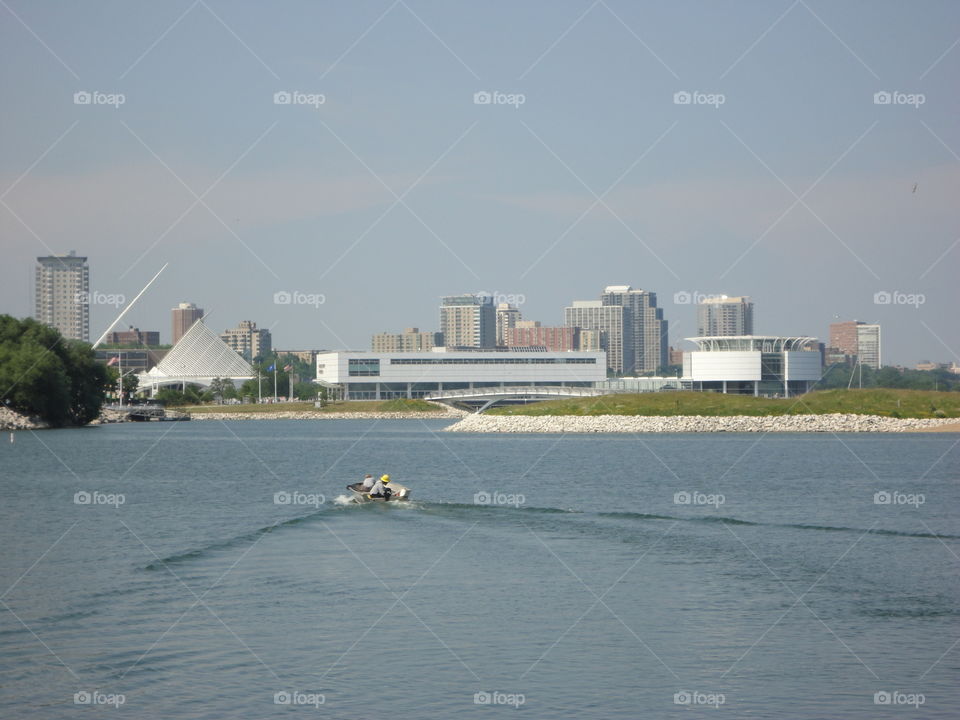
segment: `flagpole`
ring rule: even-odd
[[[274,372],[274,403],[278,402],[277,401],[277,373],[276,358],[273,366]]]

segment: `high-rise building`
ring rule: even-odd
[[[579,328],[570,326],[554,327],[538,326],[532,327],[516,327],[507,329],[504,344],[508,347],[543,347],[552,352],[574,351],[579,349]]]
[[[482,295],[466,294],[462,295],[443,297],[440,309],[440,330],[443,336],[444,347],[452,348],[458,347],[491,348],[496,347],[496,321],[492,295]]]
[[[236,328],[225,330],[219,337],[229,346],[242,356],[249,361],[259,357],[263,357],[270,354],[272,350],[272,340],[271,333],[266,329],[258,329],[254,321],[245,320],[240,322]]]
[[[730,297],[723,295],[715,298],[707,298],[697,306],[697,334],[702,337],[733,336],[745,336],[754,334],[754,305],[749,297]]]
[[[204,310],[191,303],[180,303],[177,308],[173,308],[171,312],[172,316],[172,344],[176,344],[180,339],[195,322],[203,318],[204,314]]]
[[[601,296],[601,303],[606,306],[623,306],[626,310],[625,322],[630,326],[629,342],[624,344],[624,373],[631,374],[651,373],[669,364],[668,347],[668,325],[663,316],[663,310],[657,307],[656,293],[633,288],[628,285],[607,286]]]
[[[372,336],[371,345],[372,351],[380,353],[411,352],[431,351],[434,347],[442,345],[442,339],[440,333],[430,332],[420,332],[417,327],[405,329],[403,333],[380,333]]]
[[[862,364],[875,369],[881,368],[881,330],[879,324],[870,324],[862,323],[857,326],[858,346],[858,359]]]
[[[517,326],[517,322],[521,320],[521,313],[519,309],[514,306],[507,303],[499,303],[496,308],[496,344],[500,346],[506,345],[507,333],[508,330]]]
[[[55,328],[66,338],[89,342],[89,268],[86,257],[77,256],[74,250],[66,255],[55,255],[38,257],[35,272],[35,307],[34,316],[37,321]]]
[[[596,331],[599,335],[600,348],[606,352],[608,370],[621,374],[625,372],[625,350],[632,347],[632,330],[629,320],[627,307],[617,305],[606,305],[600,300],[594,301],[573,301],[572,305],[565,308],[565,326],[575,327],[590,331]]]
[[[880,325],[867,323],[854,320],[830,324],[829,349],[837,352],[828,352],[828,357],[842,355],[856,357],[858,361],[877,370],[881,365],[881,336]]]

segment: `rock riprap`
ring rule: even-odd
[[[956,423],[956,419],[909,419],[849,414],[771,416],[621,416],[615,415],[583,416],[508,416],[473,414],[444,429],[451,432],[496,433],[694,433],[717,432],[760,433],[777,432],[899,432],[920,430]]]

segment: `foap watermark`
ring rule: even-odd
[[[477,691],[472,698],[475,705],[504,705],[518,708],[526,703],[526,698],[524,694],[520,693],[506,693],[498,691]]]
[[[82,90],[73,93],[73,101],[75,105],[104,105],[111,106],[117,109],[127,101],[123,93],[106,93],[98,91],[90,91]]]
[[[83,305],[110,305],[116,307],[120,307],[126,303],[125,295],[120,293],[105,293],[98,291],[84,291],[74,294],[74,302]]]
[[[920,293],[907,293],[895,290],[896,291],[879,291],[874,294],[873,299],[874,304],[881,305],[912,305],[917,309],[926,302],[926,298],[924,294]]]
[[[125,504],[126,500],[125,495],[121,493],[105,493],[97,490],[89,491],[82,490],[75,492],[73,500],[74,504],[79,505],[104,505],[111,506],[115,508]]]
[[[883,490],[875,493],[873,497],[873,501],[875,505],[908,505],[917,508],[921,505],[925,504],[925,495],[922,493],[906,493],[898,491],[889,491]]]
[[[525,504],[525,495],[517,493],[513,494],[504,493],[495,491],[491,492],[485,491],[480,491],[474,494],[474,504],[479,505],[508,506],[518,507]]]
[[[317,709],[321,705],[325,704],[325,695],[320,693],[312,693],[297,691],[290,691],[282,690],[274,693],[274,705],[280,705],[303,706],[312,706]]]
[[[708,706],[716,709],[721,705],[725,704],[726,700],[724,693],[708,693],[697,691],[688,691],[685,690],[674,693],[674,704],[681,705]]]
[[[291,291],[282,290],[273,293],[273,302],[277,305],[311,305],[317,308],[325,303],[326,299],[325,295],[321,293],[307,293],[295,290]]]
[[[885,90],[874,93],[873,98],[874,105],[907,105],[912,106],[918,109],[920,105],[926,104],[926,96],[922,93],[907,93],[899,91],[888,91]]]
[[[678,505],[696,505],[701,506],[708,505],[717,508],[721,505],[725,504],[725,496],[722,494],[709,494],[696,491],[681,491],[674,494],[673,499],[674,503]]]
[[[278,91],[273,94],[273,103],[276,105],[304,105],[311,106],[317,109],[326,102],[326,98],[324,94],[320,93],[305,93],[297,90],[291,91]]]
[[[700,304],[708,300],[724,299],[728,297],[723,294],[710,294],[694,291],[681,290],[675,293],[673,297],[674,304],[681,305]]]
[[[527,101],[524,94],[520,93],[506,93],[498,91],[478,91],[473,94],[473,101],[475,105],[512,105],[516,110]]]
[[[125,703],[126,699],[124,694],[116,693],[104,693],[98,690],[88,691],[85,690],[74,693],[73,699],[74,705],[84,705],[111,706],[118,708]]]
[[[908,705],[918,709],[921,705],[925,704],[925,695],[921,693],[906,693],[896,690],[891,691],[879,691],[874,694],[874,705]]]
[[[674,105],[708,105],[713,106],[717,109],[726,102],[725,95],[720,93],[706,93],[698,91],[693,92],[682,90],[674,93],[673,98]]]
[[[325,495],[318,493],[305,493],[297,491],[282,491],[274,493],[274,504],[281,505],[311,506],[317,508],[325,503]]]
[[[492,303],[496,305],[505,303],[514,306],[519,306],[524,304],[526,300],[526,296],[521,293],[505,293],[498,291],[491,292],[483,290],[476,293],[476,296],[483,298],[490,298]]]

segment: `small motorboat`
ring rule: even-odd
[[[385,502],[406,501],[410,499],[411,492],[409,488],[395,481],[388,484],[392,494],[387,498],[381,497],[371,497],[368,491],[364,489],[362,481],[346,486],[352,493],[354,502],[362,503],[369,502]]]

